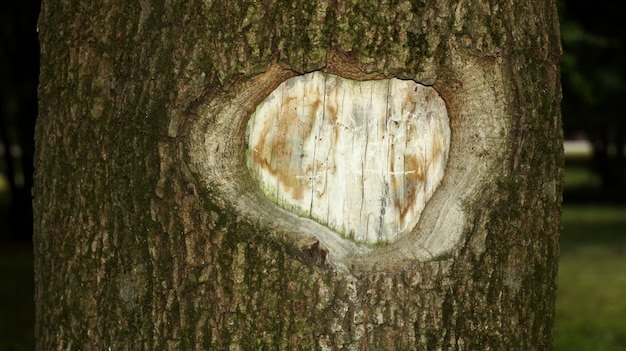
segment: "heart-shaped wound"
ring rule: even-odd
[[[259,104],[249,120],[246,134],[247,144],[247,164],[253,177],[268,198],[282,207],[300,216],[310,218],[355,241],[373,244],[392,242],[415,227],[426,204],[441,182],[445,170],[450,144],[450,128],[445,103],[434,89],[409,80],[389,79],[362,81],[351,80],[320,72],[314,72],[286,80]]]

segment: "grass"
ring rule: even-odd
[[[563,221],[564,231],[561,238],[561,254],[559,274],[559,287],[557,295],[555,338],[556,351],[614,351],[626,349],[626,206],[569,206],[564,207]]]
[[[590,172],[588,166],[583,166],[576,164],[572,165],[568,165],[565,174],[565,183],[569,188],[586,187],[593,187],[597,188],[601,186],[601,181],[600,177],[596,174]]]

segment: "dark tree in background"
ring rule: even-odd
[[[39,47],[36,26],[39,9],[39,1],[28,0],[24,1],[3,1],[0,5],[0,350],[32,350],[34,346],[34,306],[33,299],[34,291],[32,249],[30,245],[33,231],[31,194],[33,167],[33,130],[37,114],[37,87],[39,67]]]
[[[624,156],[624,150],[626,146],[626,116],[622,105],[626,99],[626,26],[623,25],[626,20],[625,13],[618,2],[601,2],[590,6],[586,1],[560,1],[560,7],[562,40],[564,51],[562,70],[563,74],[563,115],[566,137],[575,137],[578,132],[586,133],[593,146],[593,167],[600,176],[605,195],[611,194],[622,201],[624,197],[626,160]]]
[[[37,89],[39,57],[39,49],[36,28],[39,5],[39,1],[20,1],[16,2],[3,2],[0,9],[0,176],[4,177],[6,189],[0,192],[0,211],[0,240],[13,239],[21,239],[30,240],[32,233],[32,207],[30,194],[32,185],[33,163],[33,137],[35,121],[37,114]]]

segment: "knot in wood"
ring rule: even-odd
[[[445,103],[434,89],[409,80],[391,79],[356,81],[321,72],[315,72],[286,80],[259,104],[249,120],[246,134],[247,148],[247,164],[253,177],[268,198],[282,207],[303,217],[310,218],[355,241],[376,244],[392,242],[415,227],[426,204],[441,182],[447,162],[450,144],[450,129]]]

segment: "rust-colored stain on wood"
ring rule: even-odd
[[[414,228],[425,205],[441,182],[447,161],[450,139],[450,129],[445,104],[434,89],[406,80],[391,79],[356,81],[321,72],[315,72],[287,80],[267,97],[250,117],[247,133],[247,162],[253,176],[268,198],[284,208],[303,216],[311,218],[356,241],[370,243],[391,242]]]

